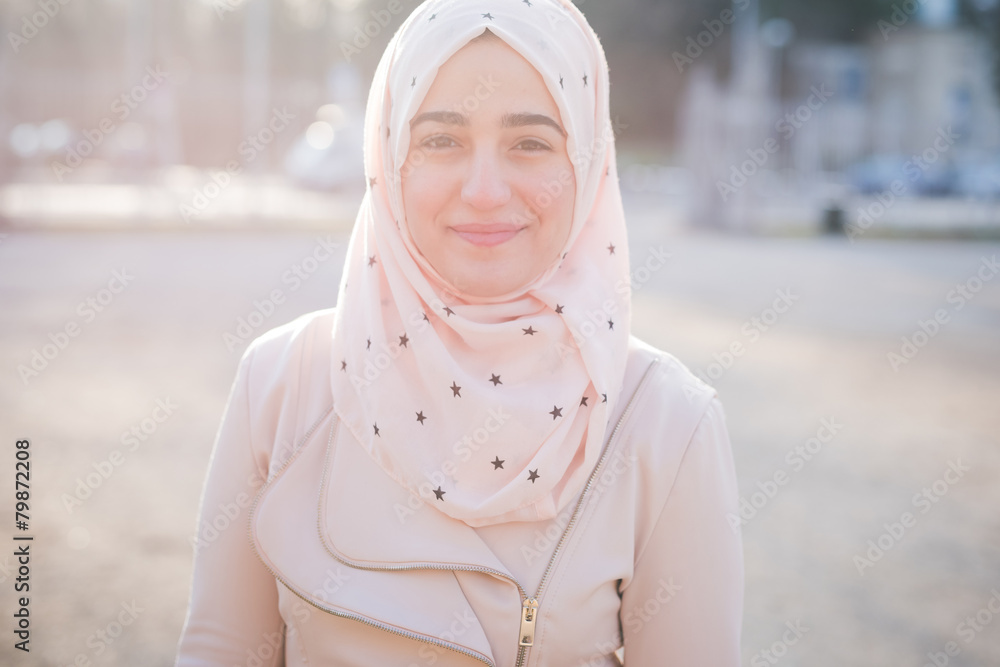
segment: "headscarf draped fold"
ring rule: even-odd
[[[365,121],[365,167],[368,185],[350,240],[334,324],[332,384],[335,409],[343,423],[387,474],[438,510],[472,526],[553,518],[576,497],[597,462],[610,428],[609,418],[621,397],[630,328],[631,301],[627,239],[615,161],[614,136],[610,120],[608,68],[601,44],[581,13],[567,0],[430,0],[417,7],[392,38],[377,69],[370,92]],[[419,252],[410,234],[401,194],[401,178],[410,143],[409,126],[443,62],[488,27],[539,71],[560,111],[577,188],[570,236],[558,258],[529,284],[500,297],[478,298],[449,285]]]

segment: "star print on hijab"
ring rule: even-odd
[[[350,433],[389,476],[440,511],[472,526],[553,518],[576,497],[599,458],[609,431],[609,418],[621,395],[630,328],[631,301],[626,227],[618,185],[610,117],[607,63],[601,45],[579,10],[567,0],[499,1],[431,0],[418,6],[393,37],[378,67],[369,97],[365,126],[365,166],[369,185],[352,233],[338,299],[332,344],[334,409]],[[425,259],[412,240],[401,198],[401,171],[409,151],[409,125],[444,61],[488,28],[539,70],[560,112],[577,186],[573,221],[566,245],[557,260],[532,282],[502,297],[478,298],[454,289]]]

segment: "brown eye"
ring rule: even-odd
[[[525,150],[530,152],[541,151],[552,151],[551,147],[540,141],[532,139],[528,139],[521,142],[516,147],[521,150]]]
[[[422,147],[432,149],[439,149],[455,147],[457,144],[452,138],[445,135],[434,135],[424,140],[420,145]]]

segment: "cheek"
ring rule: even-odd
[[[526,201],[538,216],[547,237],[562,243],[568,236],[572,221],[575,203],[575,182],[570,166],[560,166],[525,181],[523,190]]]
[[[447,189],[442,187],[442,180],[433,176],[427,169],[414,169],[402,182],[402,197],[404,210],[408,227],[413,238],[417,241],[434,233],[435,229],[435,222],[446,205],[448,197],[445,193]]]

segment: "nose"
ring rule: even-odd
[[[511,196],[511,190],[502,172],[501,165],[493,152],[488,150],[480,150],[475,153],[464,181],[462,189],[462,199],[464,203],[481,210],[490,210],[502,206],[508,202]]]

